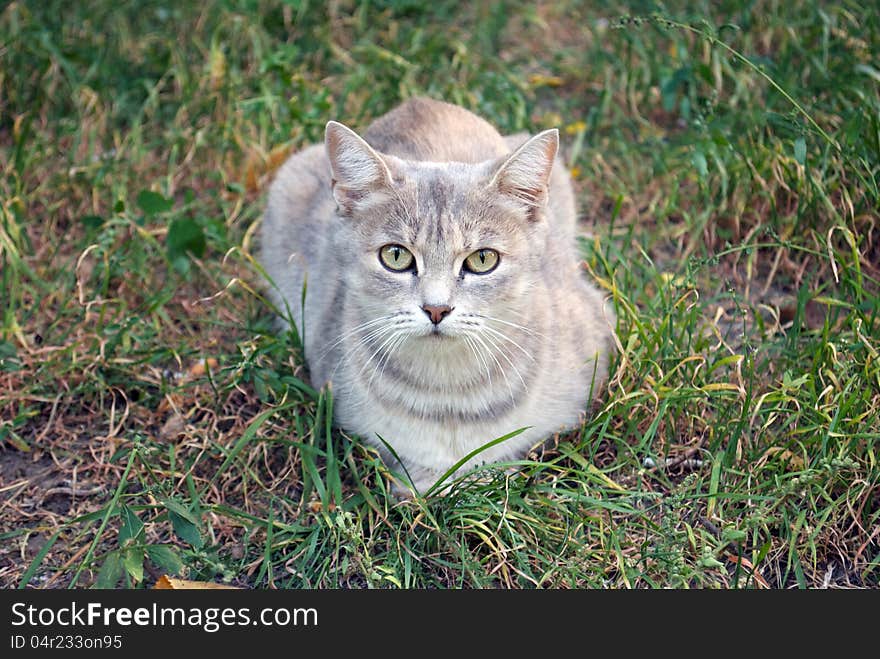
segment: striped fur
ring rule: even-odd
[[[375,122],[361,138],[340,124],[329,123],[325,145],[312,146],[291,157],[280,170],[270,190],[262,228],[262,263],[274,283],[270,293],[281,310],[288,308],[305,342],[305,354],[313,383],[333,386],[337,424],[382,449],[378,435],[394,447],[419,489],[426,489],[457,460],[491,440],[527,425],[529,430],[478,455],[477,462],[513,459],[556,431],[576,425],[606,374],[613,317],[598,291],[582,277],[575,247],[575,205],[569,177],[556,157],[557,132],[548,130],[526,142],[524,136],[502,137],[486,122],[462,108],[426,99],[412,99]],[[416,271],[392,272],[379,263],[378,252],[384,244],[402,244],[415,255]],[[462,269],[464,258],[479,248],[491,248],[502,254],[499,266],[490,274],[476,275]],[[435,326],[421,307],[426,304],[452,306],[452,312]],[[300,303],[304,280],[307,292],[303,309]]]

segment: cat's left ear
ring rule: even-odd
[[[517,149],[498,168],[492,180],[492,185],[500,192],[515,198],[532,211],[546,203],[549,182],[553,164],[559,145],[558,129],[550,129],[537,134]]]

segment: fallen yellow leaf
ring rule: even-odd
[[[586,129],[587,125],[584,121],[579,120],[570,124],[565,127],[565,132],[570,135],[574,135]]]
[[[189,590],[189,589],[241,589],[236,587],[213,582],[195,581],[171,577],[163,574],[157,581],[153,588],[154,589]]]
[[[189,374],[194,377],[199,377],[205,374],[208,369],[215,370],[218,365],[218,361],[214,358],[208,358],[206,359],[201,359],[191,366],[189,370]]]
[[[558,87],[564,84],[564,79],[559,76],[549,76],[541,74],[532,74],[528,79],[530,84],[535,87],[540,86]]]
[[[801,470],[804,466],[803,458],[795,454],[791,451],[785,448],[775,446],[767,449],[762,457],[762,461],[765,461],[774,456],[777,456],[780,460],[788,462],[789,466],[795,470]]]

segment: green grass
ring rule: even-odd
[[[878,587],[880,583],[880,229],[878,225],[880,158],[880,16],[869,3],[771,2],[675,3],[474,3],[388,1],[324,3],[221,0],[200,6],[158,2],[13,2],[0,11],[0,584],[6,587],[148,587],[165,572],[253,587]],[[501,466],[456,483],[448,494],[397,503],[377,454],[331,426],[332,397],[310,388],[294,336],[275,336],[256,260],[256,230],[271,173],[289,153],[318,139],[332,117],[359,128],[413,94],[427,94],[472,108],[506,132],[560,126],[589,236],[582,243],[586,268],[614,301],[620,347],[609,384],[582,428],[530,453],[514,476]]]

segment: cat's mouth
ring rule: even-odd
[[[453,337],[453,334],[440,328],[440,327],[435,325],[421,336],[425,338],[433,340],[447,340]]]
[[[434,342],[445,341],[454,341],[459,335],[455,327],[446,327],[439,325],[434,325],[430,327],[424,327],[413,336],[416,338],[427,340]]]

